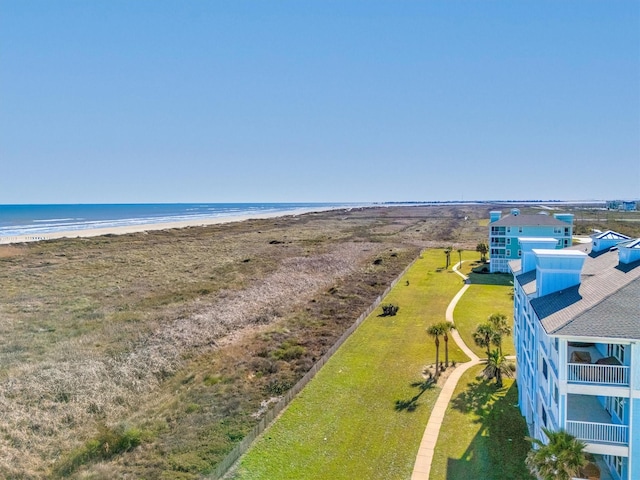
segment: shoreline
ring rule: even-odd
[[[226,216],[169,222],[154,223],[86,229],[68,230],[56,232],[0,237],[0,245],[7,245],[68,238],[84,238],[108,235],[124,235],[134,233],[192,227],[201,227],[219,224],[240,222],[255,219],[263,219],[302,215],[310,213],[318,213],[335,210],[348,210],[352,208],[341,206],[343,207],[309,208],[303,208],[287,211]],[[366,208],[364,207],[352,207],[356,208]]]

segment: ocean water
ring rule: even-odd
[[[56,205],[0,205],[0,238],[26,235],[35,237],[50,233],[102,228],[134,226],[204,219],[210,219],[258,214],[283,214],[312,211],[317,211],[343,207],[347,208],[357,206],[353,204],[321,203],[195,203],[193,204],[86,204],[72,205],[68,204]]]

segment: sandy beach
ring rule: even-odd
[[[301,215],[307,213],[328,211],[336,208],[306,208],[283,212],[258,213],[243,215],[213,217],[208,219],[198,218],[174,222],[166,222],[99,228],[72,230],[39,234],[0,237],[0,244],[9,244],[31,242],[67,238],[93,237],[107,235],[121,235],[141,232],[204,226],[245,221],[252,219],[262,219]]]

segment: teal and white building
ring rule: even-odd
[[[572,245],[573,227],[573,214],[555,214],[551,216],[545,213],[535,214],[520,214],[520,209],[512,209],[509,215],[503,216],[501,211],[491,211],[489,227],[489,245],[490,273],[500,272],[505,273],[509,272],[508,262],[521,257],[521,250],[518,239],[520,237],[529,237],[552,238],[556,239],[556,246],[551,248],[564,248]]]
[[[601,479],[628,480],[640,479],[640,240],[619,239],[615,245],[595,251],[584,244],[558,251],[556,238],[523,237],[519,239],[522,257],[509,263],[514,276],[514,339],[517,361],[517,379],[520,409],[527,422],[530,436],[546,441],[542,427],[554,430],[563,429],[586,442],[586,451],[595,455],[601,470]]]

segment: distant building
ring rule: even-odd
[[[546,243],[552,245],[556,238],[521,238],[522,259],[509,262],[514,276],[514,339],[517,361],[517,381],[519,392],[519,406],[528,426],[530,435],[544,442],[546,438],[542,427],[555,431],[564,429],[586,443],[586,451],[594,454],[605,478],[620,480],[640,479],[640,239],[628,240],[626,236],[612,232],[603,232],[598,239],[598,248],[586,253],[584,244],[563,250],[539,248]]]
[[[638,202],[634,201],[612,200],[614,201],[607,201],[607,209],[611,210],[630,211],[636,211],[638,207],[637,208]]]
[[[519,237],[540,238],[554,238],[556,242],[556,248],[564,248],[572,244],[573,228],[573,214],[555,214],[551,217],[545,213],[522,215],[518,209],[512,209],[509,215],[502,217],[502,211],[490,211],[489,239],[490,273],[500,272],[509,273],[508,262],[521,256],[521,250],[518,239]],[[554,248],[547,245],[546,248]]]

